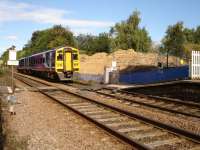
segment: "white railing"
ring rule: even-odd
[[[200,51],[192,51],[192,59],[191,64],[190,68],[191,66],[190,71],[190,75],[192,79],[200,79]]]

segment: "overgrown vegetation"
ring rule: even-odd
[[[60,25],[57,25],[52,28],[40,31],[37,31],[33,32],[31,39],[24,47],[23,50],[18,52],[18,58],[30,55],[31,54],[37,53],[40,52],[57,47],[61,46],[65,46],[67,45],[71,46],[75,46],[75,41],[73,35],[73,34],[69,29],[65,28]]]
[[[150,50],[151,46],[151,39],[147,31],[144,27],[142,28],[139,27],[140,21],[141,23],[140,13],[137,11],[136,11],[125,21],[120,22],[122,23],[118,23],[113,27],[111,28],[110,33],[112,36],[112,48],[115,49],[119,49],[117,48],[124,49],[133,49],[136,51],[144,52],[148,52]]]
[[[5,70],[5,68],[0,66],[0,77],[1,77],[7,73],[8,72],[6,68]]]
[[[77,44],[79,49],[86,53],[87,54],[93,54],[97,52],[104,52],[109,53],[111,50],[111,39],[107,33],[102,33],[97,36],[89,35],[80,34],[80,35],[76,37]]]
[[[183,22],[177,22],[176,24],[168,26],[165,37],[163,38],[162,43],[160,50],[160,51],[165,52],[167,52],[172,55],[179,57],[186,58],[188,59],[190,56],[191,50],[200,50],[200,26],[199,26],[195,29],[191,29],[184,27],[184,26]]]
[[[2,62],[2,64],[6,64],[7,60],[8,60],[8,56],[9,54],[7,50],[1,55],[0,59]]]

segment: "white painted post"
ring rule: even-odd
[[[109,83],[109,73],[111,72],[111,68],[106,67],[104,71],[104,83],[107,84]]]
[[[192,51],[192,58],[190,67],[191,75],[191,79],[200,79],[200,51]]]
[[[9,65],[11,65],[12,69],[12,93],[14,93],[14,72],[13,67],[14,65],[18,65],[19,62],[16,60],[16,57],[17,53],[15,49],[13,48],[12,47],[9,51],[9,59],[7,63]]]

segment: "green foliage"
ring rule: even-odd
[[[138,11],[134,11],[132,15],[125,21],[123,21],[120,23],[115,24],[115,26],[111,28],[110,33],[112,35],[113,39],[112,44],[112,48],[117,49],[115,48],[127,49],[131,49],[131,48],[137,51],[146,52],[147,52],[150,50],[151,46],[151,39],[148,34],[147,30],[144,28],[140,28],[139,26],[140,20],[141,22],[140,14]]]
[[[195,44],[200,44],[200,26],[198,26],[197,29],[196,29],[194,34]]]
[[[194,29],[185,28],[183,31],[187,42],[190,43],[195,43],[195,39],[194,35],[195,31]]]
[[[2,60],[4,65],[7,64],[8,59],[9,55],[9,51],[5,50],[7,51],[3,51],[5,52],[1,55],[0,60]]]
[[[78,44],[78,48],[81,50],[85,51],[86,53],[90,55],[95,53],[98,52],[104,52],[109,53],[111,49],[110,47],[111,43],[111,40],[108,34],[106,33],[100,33],[98,36],[86,35],[81,34],[78,36],[76,38]]]
[[[6,65],[9,58],[9,50],[14,50],[16,47],[13,45],[7,49],[5,50],[7,51],[4,51],[0,58],[1,64],[0,65]]]
[[[200,44],[189,43],[185,43],[187,44],[184,44],[184,50],[183,48],[184,52],[184,57],[188,59],[191,58],[191,52],[192,50],[199,51],[200,51]]]
[[[56,47],[65,46],[75,46],[75,41],[73,35],[73,33],[66,28],[65,28],[60,25],[57,25],[52,28],[40,31],[35,31],[32,35],[31,39],[24,47],[22,51],[18,52],[19,53],[18,55],[19,57],[23,57],[28,55],[40,52],[45,51],[48,49],[51,49]]]
[[[18,51],[17,52],[17,59],[19,59],[23,57],[24,55],[25,57],[26,51],[22,50]]]
[[[183,45],[186,41],[186,38],[184,32],[183,22],[179,22],[172,26],[169,26],[166,32],[166,35],[162,41],[164,47],[163,49],[167,51],[168,51],[169,54],[177,56],[182,56],[183,54],[183,47],[184,49]]]
[[[165,52],[167,52],[172,55],[179,57],[189,58],[190,56],[191,50],[200,50],[200,26],[199,26],[195,29],[190,29],[183,26],[183,22],[177,22],[176,24],[169,26],[166,32],[166,34],[162,41],[162,46],[160,49],[160,51]]]

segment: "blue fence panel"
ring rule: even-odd
[[[189,74],[189,67],[187,66],[182,66],[180,67],[172,68],[156,70],[149,71],[131,72],[124,74],[120,74],[119,82],[123,83],[140,84],[147,84],[161,82],[166,81],[170,81],[179,79],[183,79],[188,78]]]

